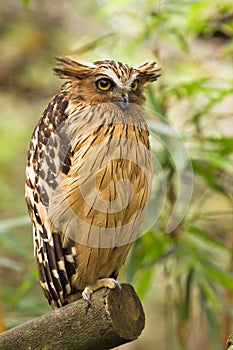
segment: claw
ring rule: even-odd
[[[91,306],[92,303],[91,302],[90,295],[92,294],[85,289],[87,288],[85,288],[82,293],[82,295],[83,299],[87,301],[90,306]]]
[[[92,285],[90,285],[86,286],[82,293],[82,295],[83,299],[87,301],[90,306],[91,304],[91,294],[95,291],[102,288],[106,288],[113,289],[117,287],[121,293],[122,289],[121,284],[116,280],[112,278],[104,278],[98,280]]]
[[[122,287],[119,281],[115,280],[114,282],[116,286],[116,288],[117,286],[120,291],[121,292],[122,291]]]

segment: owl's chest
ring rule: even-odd
[[[137,129],[133,126],[116,124],[109,126],[105,125],[98,133],[93,133],[87,136],[83,142],[79,142],[74,149],[74,154],[69,174],[64,178],[62,186],[65,195],[66,203],[71,210],[70,213],[76,217],[79,223],[79,237],[85,237],[80,243],[87,244],[86,237],[90,237],[90,232],[97,240],[96,245],[99,244],[97,237],[101,237],[103,231],[105,236],[104,243],[108,246],[114,234],[114,240],[116,243],[117,234],[123,235],[125,230],[130,232],[137,231],[144,215],[144,211],[147,204],[150,192],[152,171],[150,153],[148,149],[148,135],[147,131]]]
[[[58,171],[54,174],[57,186],[53,187],[44,180],[40,187],[45,189],[49,199],[47,208],[48,214],[53,226],[73,241],[86,245],[103,248],[123,245],[133,241],[143,219],[150,193],[152,172],[148,132],[144,122],[133,122],[133,116],[126,121],[121,114],[118,119],[115,114],[104,122],[87,123],[87,118],[84,114],[68,118],[56,134],[58,150],[62,149],[63,135],[66,134],[65,141],[68,137],[70,147],[66,154],[59,151],[58,155],[63,154],[63,158],[59,160],[59,164],[69,164],[69,172],[61,171],[62,166],[57,166]],[[98,116],[97,112],[92,115],[89,110],[86,116],[94,115],[96,120]],[[45,167],[49,165],[44,161]]]

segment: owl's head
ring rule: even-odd
[[[55,72],[60,78],[68,80],[73,99],[84,101],[89,104],[102,103],[117,103],[124,112],[127,112],[130,104],[142,104],[144,100],[143,91],[144,86],[146,83],[155,81],[160,75],[160,69],[155,68],[155,63],[145,63],[135,68],[129,66],[123,63],[111,60],[97,61],[93,63],[86,63],[69,56],[57,57],[58,67],[54,69]]]

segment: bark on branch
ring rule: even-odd
[[[0,334],[0,350],[24,350],[28,349],[35,350],[46,350],[50,349],[55,350],[99,350],[107,350],[136,339],[141,333],[145,324],[145,318],[142,306],[132,286],[127,284],[122,284],[122,292],[117,288],[113,290],[106,289],[102,289],[96,292],[92,296],[92,305],[88,306],[86,301],[81,299],[59,309],[52,311],[12,329]]]

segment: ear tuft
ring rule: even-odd
[[[88,76],[93,75],[94,72],[96,67],[93,63],[82,62],[81,60],[78,60],[71,56],[65,56],[63,57],[56,57],[57,62],[58,60],[58,65],[57,67],[53,69],[56,75],[57,75],[62,79],[66,79],[70,80],[77,79],[83,79]]]
[[[161,75],[161,73],[160,75],[161,69],[159,68],[155,68],[156,62],[150,63],[147,62],[137,67],[136,70],[144,83],[156,81]]]

